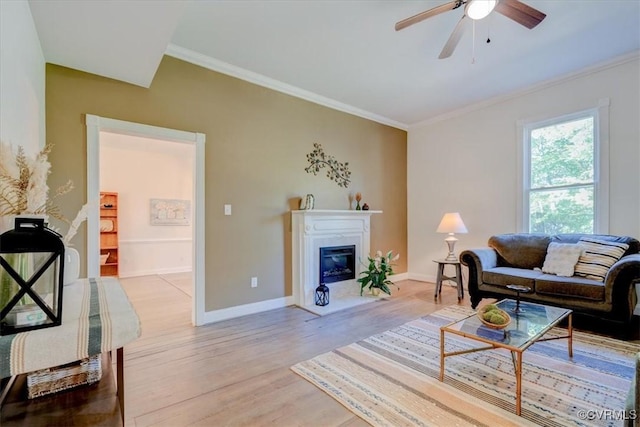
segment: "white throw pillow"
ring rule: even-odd
[[[628,244],[610,241],[600,240],[588,237],[582,237],[578,243],[584,250],[583,255],[581,255],[575,269],[575,274],[586,278],[603,282],[609,270],[622,256],[628,248]]]
[[[576,244],[564,244],[552,242],[548,246],[546,256],[542,268],[542,272],[565,277],[570,277],[574,275],[574,269],[583,251],[582,247]]]

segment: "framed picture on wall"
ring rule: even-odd
[[[191,224],[191,213],[190,200],[166,199],[150,199],[150,221],[151,225],[168,225],[187,226]]]

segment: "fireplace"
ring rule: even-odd
[[[356,280],[362,268],[360,261],[370,253],[370,218],[372,214],[378,214],[382,211],[330,210],[314,210],[292,211],[292,287],[294,303],[311,312],[322,315],[364,303],[373,299],[360,297],[360,287]],[[323,306],[315,306],[315,290],[323,281],[330,289],[330,304]],[[338,251],[327,256],[320,251],[327,248]],[[327,271],[327,275],[320,276],[320,271]],[[349,278],[345,275],[349,269],[351,270]]]
[[[319,283],[331,283],[354,279],[355,277],[355,257],[356,245],[349,245],[347,246],[320,247],[319,274]]]

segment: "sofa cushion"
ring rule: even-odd
[[[581,255],[575,268],[575,274],[590,279],[604,281],[605,277],[611,266],[619,260],[628,248],[628,244],[601,240],[588,237],[582,237],[578,242],[584,249],[583,255]]]
[[[504,287],[511,284],[531,287],[532,292],[535,291],[535,279],[544,274],[540,271],[538,271],[509,267],[497,267],[483,271],[482,278],[483,283]]]
[[[604,283],[598,281],[580,277],[559,277],[554,275],[544,274],[535,279],[535,285],[536,293],[543,295],[549,295],[575,298],[579,298],[597,301],[604,301],[605,297],[605,288]]]
[[[574,275],[574,269],[584,249],[580,245],[574,244],[564,244],[552,242],[548,246],[546,256],[542,268],[542,272],[565,277],[570,277]]]
[[[488,245],[496,250],[499,256],[499,266],[520,268],[525,269],[531,269],[542,266],[547,252],[547,248],[552,239],[549,235],[537,234],[514,233],[512,234],[504,234],[492,236],[488,241]]]
[[[552,236],[552,241],[560,243],[577,243],[581,238],[586,237],[612,242],[623,243],[629,245],[623,256],[639,253],[640,251],[640,241],[632,237],[626,236],[605,235],[599,234],[591,234],[587,235],[583,234],[568,234],[559,234]]]

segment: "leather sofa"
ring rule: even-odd
[[[554,235],[515,233],[492,236],[488,242],[488,247],[463,251],[460,255],[461,263],[469,268],[468,290],[470,295],[472,307],[475,308],[483,298],[515,298],[515,292],[505,287],[510,284],[522,285],[531,288],[530,293],[520,293],[521,300],[568,308],[576,312],[627,323],[633,319],[633,312],[637,303],[637,295],[634,284],[640,282],[640,242],[633,237],[604,235],[564,234]],[[577,276],[565,277],[545,273],[541,271],[550,242],[576,244],[582,236],[614,242],[625,243],[628,247],[621,258],[613,264],[602,281]]]

